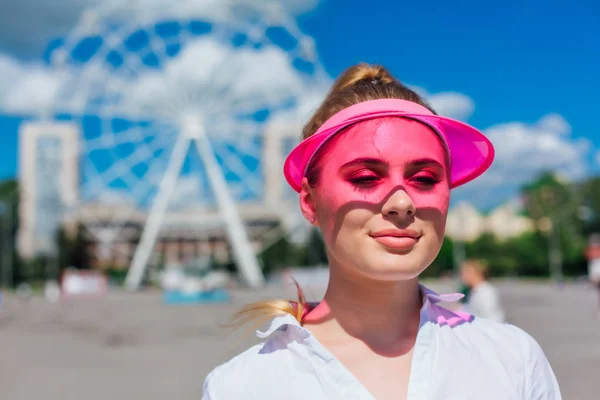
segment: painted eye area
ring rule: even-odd
[[[370,186],[375,184],[381,180],[380,176],[372,171],[366,170],[362,170],[352,174],[348,177],[348,181],[354,185],[358,187],[363,186]]]
[[[409,179],[412,185],[417,188],[423,190],[429,190],[433,189],[436,185],[440,183],[444,176],[440,176],[440,173],[436,171],[426,170],[422,170],[414,175]]]
[[[373,190],[390,178],[386,174],[365,168],[351,173],[346,177],[347,182],[356,190],[363,191]],[[411,175],[405,177],[406,184],[419,190],[427,191],[432,189],[442,181],[443,177],[443,173],[436,171],[424,169],[410,174]]]
[[[346,178],[347,182],[357,191],[368,191],[373,190],[383,181],[385,177],[373,170],[368,168],[362,168],[355,171],[349,173]]]

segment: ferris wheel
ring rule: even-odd
[[[60,72],[61,84],[51,110],[45,110],[47,116],[72,120],[80,125],[82,141],[81,174],[81,202],[101,201],[111,197],[148,210],[148,216],[126,280],[127,287],[134,290],[141,282],[178,181],[184,176],[200,182],[201,188],[186,200],[210,204],[218,208],[238,268],[248,284],[256,288],[263,283],[263,277],[237,207],[240,202],[260,199],[265,192],[259,162],[262,155],[262,138],[266,123],[276,115],[292,115],[302,104],[308,90],[327,78],[317,59],[312,39],[301,32],[294,20],[281,6],[280,1],[266,1],[250,7],[242,1],[225,1],[217,14],[198,7],[170,13],[167,8],[161,16],[145,15],[134,7],[126,11],[106,6],[86,12],[77,27],[48,51],[48,62]],[[183,2],[189,6],[194,0]]]

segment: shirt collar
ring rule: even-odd
[[[423,305],[421,309],[421,316],[420,327],[429,321],[441,325],[446,325],[455,326],[472,318],[469,314],[461,312],[454,312],[446,310],[436,306],[437,303],[444,302],[456,302],[463,298],[464,294],[459,293],[439,294],[423,285],[419,285],[423,300]],[[256,330],[257,337],[261,339],[266,339],[278,331],[290,332],[302,340],[306,339],[312,335],[309,330],[302,327],[295,317],[290,314],[286,314],[273,319],[266,331]]]

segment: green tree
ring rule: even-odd
[[[290,252],[292,247],[286,237],[282,235],[282,237],[259,254],[259,259],[262,265],[264,274],[268,274],[275,270],[279,269],[287,264],[290,260],[291,256]]]
[[[79,269],[91,269],[91,259],[88,247],[88,241],[85,234],[85,228],[80,224],[78,224],[74,233],[74,234],[69,235],[65,230],[62,226],[57,233],[56,238],[57,249],[58,249],[57,259],[59,271],[56,272],[60,275],[65,268],[72,267]]]
[[[18,181],[11,179],[0,182],[0,285],[5,286],[13,286],[21,281],[23,275],[21,269],[23,263],[16,250],[16,237],[19,225],[19,186]]]
[[[451,238],[445,237],[444,241],[442,244],[440,251],[430,266],[425,270],[421,276],[425,278],[437,278],[441,277],[444,273],[452,273],[454,261],[453,256],[453,242]]]
[[[594,233],[600,232],[600,177],[596,176],[585,180],[576,185],[575,190],[579,195],[581,202],[579,211],[583,224],[583,232],[587,235]]]
[[[328,263],[328,260],[325,245],[321,233],[319,229],[313,228],[310,234],[306,245],[306,249],[305,258],[303,264],[307,266],[314,266],[326,264]]]
[[[555,174],[546,172],[542,174],[534,181],[524,186],[522,192],[525,203],[526,214],[534,220],[537,231],[544,234],[548,241],[547,246],[549,270],[556,279],[561,279],[567,265],[574,266],[580,264],[585,240],[583,234],[583,223],[581,217],[582,200],[576,186],[562,181]]]

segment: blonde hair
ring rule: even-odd
[[[308,306],[302,290],[298,283],[292,278],[297,290],[298,301],[284,300],[269,300],[252,303],[244,307],[234,314],[232,322],[225,326],[229,328],[234,329],[254,321],[253,328],[266,321],[275,317],[287,314],[293,315],[300,324],[302,324],[302,318],[308,310]]]
[[[390,74],[388,70],[382,66],[360,63],[345,70],[336,80],[323,102],[303,128],[301,137],[305,139],[311,136],[330,118],[339,111],[348,107],[365,101],[388,98],[393,98],[411,101],[427,108],[435,114],[434,110],[415,92],[404,85]],[[295,281],[298,292],[298,301],[280,300],[272,300],[259,302],[247,305],[235,314],[230,327],[236,328],[255,320],[257,325],[271,318],[281,315],[292,314],[302,325],[302,318],[309,308],[299,286]],[[315,186],[319,176],[319,167],[323,159],[321,151],[316,153],[307,171],[308,185]]]

